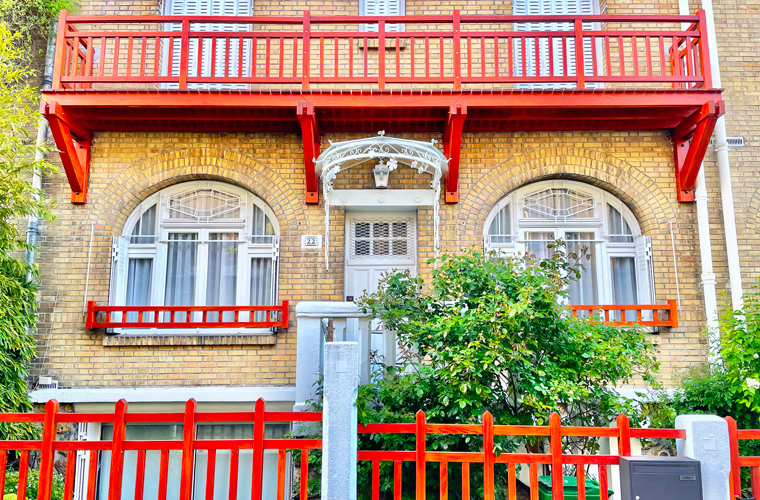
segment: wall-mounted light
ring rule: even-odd
[[[376,189],[387,189],[388,185],[390,170],[386,164],[380,163],[373,169],[375,185]]]
[[[384,164],[382,160],[374,167],[373,171],[375,183],[375,187],[378,189],[387,189],[389,179],[389,175],[392,170],[395,170],[398,165],[397,161],[394,159],[390,159]]]

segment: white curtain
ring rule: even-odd
[[[141,306],[150,304],[150,299],[153,259],[149,258],[140,258],[136,259],[129,259],[126,298],[125,305],[130,306]],[[139,312],[129,312],[127,315],[127,322],[137,322]],[[143,317],[143,321],[151,321],[150,314],[146,312]]]
[[[269,258],[251,258],[251,265],[250,300],[250,305],[272,305],[273,301],[273,259]],[[254,314],[254,321],[266,321],[266,313],[261,311]]]
[[[170,233],[167,248],[167,261],[165,295],[165,305],[169,306],[190,305],[195,305],[195,288],[197,269],[197,233]],[[175,320],[185,321],[184,313],[175,313]],[[164,321],[169,321],[169,313],[166,313]]]
[[[125,440],[183,440],[183,425],[127,425]],[[147,451],[145,463],[145,479],[143,493],[143,500],[158,500],[159,475],[160,471],[160,451]],[[125,451],[121,500],[135,500],[135,481],[137,473],[137,451]],[[169,454],[167,489],[166,500],[178,500],[181,470],[181,450],[171,450]],[[100,474],[98,480],[98,499],[103,500],[108,498],[111,452],[104,450],[101,454]],[[104,424],[102,430],[102,440],[111,440],[113,436],[113,426],[109,424]]]
[[[512,239],[510,205],[507,204],[496,214],[489,228],[488,235],[491,236],[490,240],[492,244],[507,243],[511,243]]]
[[[226,306],[236,305],[236,299],[238,264],[238,237],[236,233],[210,233],[209,238],[208,265],[206,295],[206,305],[211,306],[219,305]],[[219,312],[210,312],[207,317],[209,322],[220,322]],[[234,321],[234,312],[229,311],[222,314],[223,321]]]
[[[631,305],[638,304],[637,295],[637,289],[635,257],[613,257],[611,260],[611,265],[613,288],[613,302],[617,305]],[[637,317],[636,311],[626,311],[626,320],[631,321],[635,321]],[[620,321],[622,315],[618,312],[614,312],[614,319]]]
[[[595,246],[593,242],[593,233],[574,233],[568,232],[566,235],[566,245],[568,254],[576,254],[577,259],[570,259],[569,262],[573,265],[579,264],[583,267],[580,279],[570,281],[569,286],[569,300],[571,305],[593,305],[598,304],[597,269],[596,263]],[[585,246],[587,249],[587,255],[590,255],[590,260],[580,254]]]

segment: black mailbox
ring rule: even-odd
[[[620,464],[621,500],[702,500],[701,463],[697,460],[678,457],[620,457]]]

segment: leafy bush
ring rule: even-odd
[[[568,283],[579,276],[583,255],[567,254],[559,241],[550,260],[538,260],[533,257],[499,260],[474,251],[458,256],[443,256],[428,285],[406,272],[392,272],[382,279],[377,293],[361,297],[359,306],[383,321],[385,328],[394,330],[405,348],[401,366],[376,373],[374,383],[360,387],[358,398],[359,423],[413,422],[418,409],[425,411],[428,422],[470,424],[480,424],[483,412],[489,411],[497,424],[546,424],[550,412],[559,412],[565,424],[607,426],[621,411],[635,417],[635,408],[613,388],[638,376],[652,383],[657,366],[653,347],[642,330],[606,327],[599,320],[574,318],[558,304],[565,303]],[[385,435],[359,435],[359,450],[414,450],[414,436],[409,434]],[[482,449],[482,437],[459,435],[432,435],[427,438],[428,451],[468,451]],[[496,436],[495,453],[510,452],[525,444],[536,452],[548,444],[541,439],[532,441]],[[359,463],[359,497],[369,499],[371,488],[370,463]],[[406,463],[403,467],[404,498],[414,498],[414,465]],[[482,495],[482,465],[471,464],[471,487],[474,495]],[[392,463],[381,463],[381,491],[392,489]],[[592,452],[599,448],[595,440],[566,441],[565,446]],[[451,467],[448,474],[453,499],[459,489],[461,468]],[[496,468],[497,489],[506,486],[506,466]],[[428,474],[436,478],[438,467],[430,464]],[[313,491],[319,487],[317,478],[309,478]],[[429,484],[432,494],[436,482],[431,480]],[[312,469],[319,470],[316,457]]]
[[[760,353],[760,286],[755,286],[745,294],[743,310],[737,311],[727,308],[721,311],[719,322],[720,345],[717,354],[721,360],[699,367],[690,369],[679,381],[677,390],[671,395],[663,393],[647,408],[647,413],[656,427],[669,427],[674,425],[675,417],[679,414],[711,414],[735,419],[739,429],[760,429]],[[760,456],[760,441],[740,441],[740,454],[746,456]],[[742,485],[749,486],[749,469],[742,471]]]
[[[21,35],[14,35],[0,23],[0,412],[29,412],[32,406],[27,394],[27,367],[33,356],[35,343],[32,333],[36,323],[36,267],[27,264],[22,253],[35,251],[27,242],[18,222],[34,214],[43,219],[52,220],[50,206],[41,190],[36,189],[28,182],[34,169],[44,174],[55,170],[46,160],[34,160],[38,147],[30,134],[41,118],[36,110],[37,92],[26,83],[33,72],[24,65],[21,49],[13,44]],[[0,424],[0,439],[21,439],[35,435],[36,428],[30,424],[5,424]]]
[[[19,35],[14,41],[17,47],[22,49],[22,56],[26,64],[32,64],[45,50],[49,36],[54,34],[51,29],[56,21],[61,10],[74,10],[78,4],[77,0],[0,0],[0,22],[4,23],[11,32]]]
[[[12,500],[16,500],[17,496],[19,475],[18,471],[11,471],[6,474],[5,481],[5,486],[3,500],[6,500],[6,496],[13,495]],[[39,469],[31,469],[28,474],[26,495],[26,499],[33,500],[37,498],[39,482]],[[64,476],[58,472],[54,472],[51,496],[51,500],[62,500],[64,491]]]

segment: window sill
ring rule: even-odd
[[[248,333],[242,334],[216,333],[211,332],[205,333],[173,333],[159,334],[147,332],[143,333],[123,333],[115,335],[103,335],[103,345],[116,347],[125,346],[227,346],[235,345],[246,346],[275,346],[277,341],[277,335],[268,332],[257,334]]]

